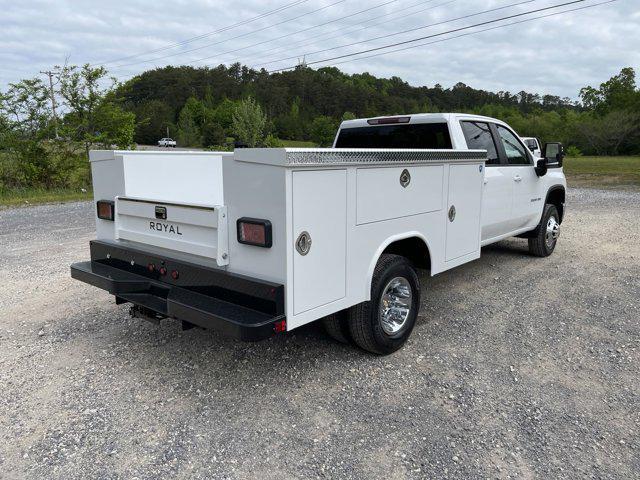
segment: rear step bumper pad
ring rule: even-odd
[[[284,319],[284,315],[275,315],[260,311],[187,289],[152,279],[96,261],[89,261],[71,264],[71,277],[107,291],[118,298],[152,310],[164,316],[179,319],[204,328],[210,328],[243,341],[255,341],[271,337],[275,332],[275,323]]]

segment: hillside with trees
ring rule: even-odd
[[[330,146],[340,121],[350,118],[425,112],[469,112],[500,118],[512,125],[520,135],[563,142],[571,155],[640,155],[640,93],[633,68],[625,68],[617,75],[598,86],[586,86],[579,93],[579,101],[532,93],[488,92],[460,83],[448,88],[440,86],[412,86],[398,77],[378,78],[368,73],[348,75],[335,68],[314,69],[303,67],[290,71],[271,74],[236,65],[211,68],[169,67],[147,71],[123,83],[111,81],[105,68],[64,66],[56,68],[53,90],[39,77],[10,84],[0,95],[0,193],[23,189],[89,189],[90,181],[87,153],[90,148],[135,148],[135,144],[154,144],[168,133],[177,139],[179,146],[230,150],[236,142],[249,146],[281,146],[283,141],[305,141],[321,146]]]
[[[504,91],[494,93],[476,89],[461,83],[448,88],[437,85],[430,87],[414,87],[396,76],[386,80],[367,73],[348,75],[335,68],[310,69],[302,67],[292,71],[271,74],[237,65],[212,68],[168,67],[145,72],[119,88],[116,95],[122,99],[123,108],[135,114],[138,124],[134,139],[139,143],[154,143],[169,128],[185,146],[220,146],[223,138],[238,137],[232,126],[234,111],[244,99],[253,98],[266,118],[262,138],[272,137],[287,140],[307,140],[323,146],[329,145],[341,119],[421,112],[472,112],[501,118],[513,125],[520,134],[561,141],[586,154],[611,155],[640,153],[639,123],[640,97],[633,69],[625,68],[619,74],[598,87],[585,87],[579,93],[581,102],[574,102],[567,98],[523,92],[515,93]]]

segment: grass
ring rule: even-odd
[[[566,158],[564,162],[564,171],[567,177],[568,183],[572,186],[599,188],[640,188],[640,157],[586,157],[580,157]]]
[[[11,206],[35,204],[65,202],[85,200],[91,200],[93,197],[92,191],[82,192],[76,189],[54,189],[48,190],[42,189],[27,188],[23,189],[7,190],[0,189],[0,206]]]
[[[279,140],[283,143],[284,147],[297,148],[313,148],[317,146],[314,142],[306,141],[284,140]]]

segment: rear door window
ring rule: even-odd
[[[385,148],[412,149],[452,149],[451,139],[447,123],[426,123],[424,124],[414,124],[394,125],[372,126],[341,129],[336,144],[336,148],[368,148],[372,149]]]
[[[471,149],[487,150],[487,157],[486,165],[499,165],[500,163],[499,157],[495,143],[488,123],[483,122],[463,121],[461,124],[468,148]]]

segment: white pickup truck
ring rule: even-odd
[[[257,340],[322,319],[329,335],[377,354],[388,354],[400,348],[412,332],[418,313],[421,292],[416,269],[421,267],[434,275],[479,258],[482,246],[513,236],[527,238],[532,255],[543,257],[553,253],[563,221],[566,183],[562,168],[562,145],[546,144],[544,158],[535,158],[508,124],[495,119],[461,114],[425,114],[343,121],[332,149],[237,149],[234,153],[190,152],[92,151],[90,156],[96,203],[97,240],[91,242],[91,260],[71,265],[72,277],[113,293],[117,303],[132,303],[131,314],[151,320],[170,318],[181,320],[184,328],[213,328],[244,340]]]
[[[542,157],[542,149],[541,144],[538,138],[534,137],[521,137],[523,142],[529,149],[535,157]]]
[[[158,141],[158,147],[174,148],[178,145],[176,141],[172,139],[167,137],[168,138],[163,138]]]

